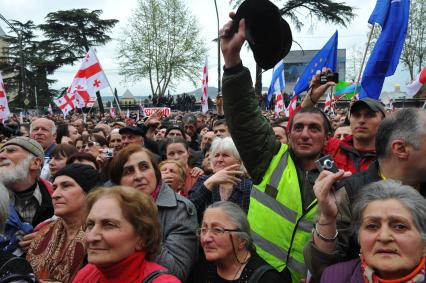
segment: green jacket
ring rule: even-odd
[[[247,170],[252,179],[254,184],[259,184],[268,168],[273,158],[279,151],[281,144],[276,138],[270,122],[262,115],[254,90],[249,70],[241,64],[232,68],[224,70],[222,91],[223,95],[225,117],[227,122],[230,133]],[[295,163],[297,171],[299,184],[301,189],[303,207],[307,207],[315,198],[313,191],[313,185],[319,174],[318,170],[305,171],[298,163],[298,161],[290,149],[290,154]]]
[[[225,116],[229,130],[245,166],[256,185],[260,184],[273,159],[279,152],[281,144],[276,138],[270,123],[261,113],[254,91],[249,71],[241,64],[230,69],[225,69],[223,79],[223,87],[222,91],[223,95]],[[319,173],[318,170],[306,171],[298,164],[298,160],[289,148],[290,156],[294,163],[297,174],[297,178],[303,210],[301,214],[312,209],[307,207],[315,200],[315,196],[313,192],[313,185]],[[293,235],[287,235],[289,238]]]

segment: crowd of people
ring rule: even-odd
[[[308,94],[291,117],[276,117],[271,111],[262,111],[255,95],[249,70],[243,66],[239,53],[245,39],[243,20],[237,33],[229,36],[230,22],[221,31],[221,46],[224,59],[223,93],[216,98],[217,111],[202,112],[174,111],[166,118],[159,111],[138,121],[123,116],[75,113],[66,117],[61,115],[25,116],[22,123],[16,115],[11,116],[0,132],[0,280],[19,280],[47,282],[279,282],[353,282],[425,282],[426,230],[426,110],[409,108],[389,113],[379,101],[366,98],[353,102],[348,109],[340,109],[328,116],[315,105],[333,83],[319,84],[320,73],[313,76]]]

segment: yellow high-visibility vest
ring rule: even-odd
[[[311,238],[311,232],[314,226],[314,219],[317,208],[317,201],[316,199],[303,211],[301,194],[295,165],[288,151],[288,145],[282,144],[279,151],[272,160],[260,184],[255,185],[252,189],[248,214],[248,219],[251,227],[253,239],[256,246],[257,252],[263,259],[280,272],[286,267],[290,270],[293,283],[299,283],[301,278],[305,278],[307,274],[307,270],[305,266],[303,252],[304,247]]]

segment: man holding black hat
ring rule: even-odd
[[[256,62],[263,64],[265,68],[272,67],[285,56],[286,52],[274,56],[273,49],[269,53],[266,47],[277,48],[283,50],[281,45],[287,46],[287,53],[291,45],[291,31],[286,31],[277,7],[267,0],[250,1],[247,14],[238,15],[240,8],[235,17],[231,14],[232,19],[243,19],[234,23],[238,25],[237,32],[233,32],[233,23],[227,23],[221,31],[221,46],[224,59],[223,94],[225,117],[232,137],[254,184],[251,192],[248,216],[256,251],[266,262],[280,272],[283,282],[300,282],[307,274],[303,252],[304,245],[310,240],[317,207],[313,186],[319,172],[315,166],[315,161],[321,156],[323,147],[326,143],[330,128],[330,124],[322,111],[315,108],[305,108],[296,113],[289,127],[289,144],[282,144],[277,140],[270,124],[261,114],[248,69],[243,67],[239,52],[248,35],[253,44]],[[255,27],[252,23],[260,21],[255,10],[270,7],[271,11],[264,15],[263,30]],[[276,29],[282,33],[277,41],[268,37],[269,32],[268,28]],[[262,41],[262,35],[266,36],[265,48],[259,48],[257,43]],[[276,18],[268,24],[264,25],[271,18]],[[276,21],[279,26],[273,26]]]

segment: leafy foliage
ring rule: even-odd
[[[129,81],[137,81],[142,78],[148,78],[153,96],[163,96],[168,87],[173,87],[176,80],[183,78],[189,78],[195,85],[198,81],[203,59],[207,53],[204,41],[200,39],[200,32],[195,18],[186,6],[182,0],[139,0],[138,5],[121,37],[119,48],[120,72]]]

